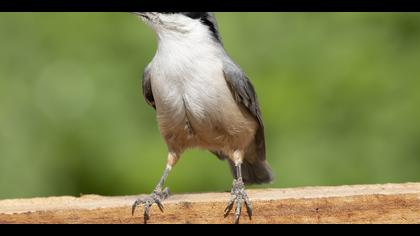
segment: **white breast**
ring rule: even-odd
[[[209,39],[208,41],[204,40],[200,43],[183,40],[168,40],[160,42],[158,51],[151,65],[151,73],[153,93],[161,116],[165,115],[172,116],[177,115],[181,117],[186,111],[197,120],[204,119],[215,112],[221,109],[227,97],[231,96],[223,75],[221,47]]]
[[[153,94],[156,106],[158,123],[161,133],[170,148],[182,150],[191,147],[199,147],[211,150],[234,150],[245,147],[253,139],[257,125],[255,119],[249,114],[243,111],[234,99],[223,74],[223,61],[226,55],[222,46],[214,41],[211,35],[197,32],[185,36],[170,35],[160,36],[158,50],[153,60],[149,66]]]

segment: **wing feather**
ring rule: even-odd
[[[148,67],[147,66],[145,70],[144,70],[142,82],[142,89],[144,98],[146,102],[156,110],[155,101],[153,95],[151,83],[151,78],[150,71]]]
[[[251,82],[244,73],[239,66],[234,63],[231,59],[227,57],[223,64],[223,71],[225,79],[231,91],[233,96],[238,104],[246,108],[255,118],[258,122],[259,126],[255,135],[255,142],[257,150],[258,160],[265,160],[265,147],[264,126],[260,109],[255,90]],[[224,159],[223,155],[217,155],[220,159]]]

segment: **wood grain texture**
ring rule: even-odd
[[[240,223],[420,223],[420,183],[407,183],[405,184],[365,185],[329,187],[312,187],[285,189],[260,189],[248,190],[248,194],[253,201],[254,207],[254,218],[250,221],[243,213]],[[133,217],[131,213],[131,205],[138,196],[106,197],[95,195],[86,195],[79,197],[56,197],[25,199],[0,200],[0,223],[125,223],[143,223],[142,208],[141,206]],[[164,202],[165,212],[161,213],[155,205],[151,211],[151,218],[148,223],[232,223],[233,213],[227,218],[223,218],[223,211],[226,203],[230,197],[230,193],[202,193],[198,194],[185,194],[172,196]]]

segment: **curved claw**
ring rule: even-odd
[[[241,213],[242,203],[242,199],[237,199],[237,205],[235,215],[234,223],[237,224],[239,223],[239,221]]]
[[[228,216],[232,209],[235,201],[235,198],[233,198],[228,202],[227,206],[224,211],[224,217],[226,218]]]
[[[247,214],[248,214],[250,220],[252,220],[253,210],[252,202],[251,202],[247,196],[245,196],[245,205],[247,210]]]
[[[162,201],[169,197],[169,190],[170,189],[166,188],[162,191],[159,191],[155,190],[150,196],[143,199],[137,199],[134,203],[132,207],[132,215],[134,215],[136,208],[140,205],[144,205],[144,222],[147,223],[147,222],[150,218],[150,209],[155,202],[161,212],[164,212],[164,207],[162,203]]]
[[[164,212],[164,207],[160,200],[158,199],[156,199],[155,202],[162,213]]]
[[[133,216],[137,207],[138,205],[139,207],[139,205],[144,203],[144,201],[140,199],[137,199],[132,206],[132,216]]]
[[[147,222],[150,218],[149,211],[150,213],[150,207],[149,205],[145,205],[144,210],[144,222],[147,223]]]

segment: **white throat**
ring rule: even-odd
[[[157,36],[158,41],[158,45],[157,54],[164,54],[166,57],[168,53],[178,55],[186,54],[208,53],[208,50],[212,50],[216,49],[220,47],[219,43],[215,41],[209,29],[204,25],[197,21],[188,25],[178,26],[174,25],[167,28],[161,27],[155,31]]]

